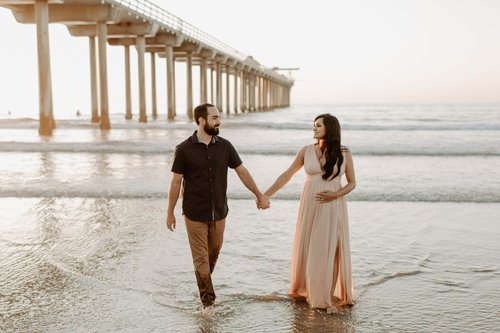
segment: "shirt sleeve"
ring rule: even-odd
[[[184,174],[185,170],[185,159],[184,154],[181,148],[180,147],[176,147],[176,149],[174,153],[173,163],[172,164],[171,171],[180,174]]]
[[[243,163],[233,145],[229,142],[229,157],[228,166],[233,169],[238,167],[239,166]]]

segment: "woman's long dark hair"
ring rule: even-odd
[[[314,121],[322,118],[325,129],[325,135],[324,140],[326,144],[326,162],[323,168],[325,173],[321,177],[326,180],[332,175],[335,165],[337,165],[337,169],[335,175],[331,178],[333,179],[340,174],[340,170],[343,162],[343,158],[341,144],[341,129],[340,124],[337,118],[330,114],[322,114],[317,116]],[[325,152],[325,148],[321,147],[323,155]]]

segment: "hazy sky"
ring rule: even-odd
[[[321,1],[271,0],[236,1],[226,0],[155,0],[160,6],[240,51],[253,57],[266,66],[300,67],[300,71],[294,73],[296,80],[292,93],[292,103],[420,103],[500,102],[500,0],[327,0]],[[9,10],[0,7],[0,36],[3,43],[0,53],[0,113],[4,114],[6,110],[38,110],[38,93],[35,25],[17,24]],[[64,25],[54,24],[50,29],[55,109],[70,113],[79,108],[86,113],[89,106],[88,42],[86,38],[70,37]],[[119,47],[108,47],[108,53],[111,112],[120,112],[123,104],[123,50]],[[158,83],[159,105],[165,104],[164,63],[158,62]],[[181,67],[178,72],[178,102],[183,103],[185,86]],[[136,60],[134,51],[132,60],[134,65]]]

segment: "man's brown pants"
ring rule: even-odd
[[[197,283],[202,303],[205,307],[213,304],[216,297],[212,283],[211,274],[214,270],[223,241],[223,237],[225,225],[225,219],[214,221],[203,222],[193,221],[189,219],[185,215],[185,222],[192,255]]]

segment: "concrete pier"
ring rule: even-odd
[[[174,65],[173,46],[166,46],[166,57],[167,79],[167,86],[168,108],[168,119],[173,120],[175,117],[174,93]]]
[[[210,102],[226,113],[235,113],[249,111],[260,111],[289,106],[292,80],[272,69],[264,66],[250,56],[243,54],[147,0],[132,3],[127,0],[10,0],[0,2],[0,6],[11,10],[17,22],[36,25],[38,64],[39,96],[39,134],[50,136],[55,125],[53,105],[49,35],[49,23],[64,23],[72,36],[88,38],[90,73],[91,122],[98,123],[102,130],[110,129],[107,62],[107,45],[124,47],[125,95],[125,119],[133,119],[132,113],[130,61],[130,45],[134,46],[137,52],[138,66],[138,88],[139,122],[147,122],[145,53],[151,53],[151,114],[153,118],[158,117],[156,83],[156,56],[166,59],[166,93],[159,95],[165,99],[167,119],[176,119],[176,95],[175,62],[186,62],[186,114],[189,119],[193,119],[193,100],[196,93],[201,103]],[[200,66],[199,89],[193,89],[193,66]]]
[[[235,115],[237,112],[238,114],[238,82],[239,72],[238,67],[236,64],[234,67],[234,76],[233,74],[234,82],[234,89],[233,98],[234,96],[233,105]]]
[[[131,90],[131,83],[130,62],[130,46],[128,45],[124,45],[125,67],[125,90],[126,106],[126,110],[125,119],[132,119],[133,115],[132,114]]]
[[[98,42],[99,64],[99,76],[100,98],[100,114],[101,112],[100,127],[102,129],[110,129],[110,125],[108,107],[109,106],[108,99],[108,88],[107,65],[107,52],[106,48],[107,42],[107,27],[105,22],[97,22]]]
[[[230,113],[230,68],[229,64],[226,64],[225,66],[226,80],[225,105],[225,107],[226,113]]]
[[[221,60],[217,60],[219,61],[216,61],[216,102],[215,104],[218,109],[222,111],[222,67]]]
[[[136,45],[138,57],[138,70],[139,92],[139,122],[147,122],[146,105],[146,97],[145,74],[145,49],[146,51],[145,44],[145,38],[142,34],[141,36],[137,36],[136,41]]]
[[[200,99],[201,103],[205,103],[207,100],[207,59],[204,57],[202,57],[200,63]]]
[[[153,119],[157,119],[157,101],[156,80],[156,61],[155,52],[151,52],[151,79],[152,109],[152,115]]]
[[[49,35],[48,25],[49,23],[48,9],[49,5],[47,0],[37,0],[35,3],[35,12],[37,32],[38,71],[39,79],[39,119],[40,123],[39,130],[40,135],[51,135],[53,127],[52,120],[52,92],[51,73],[50,58]]]
[[[186,66],[187,70],[186,76],[187,88],[187,108],[186,112],[189,119],[193,119],[194,118],[193,109],[193,96],[192,75],[192,52],[189,51],[187,54],[187,62]]]
[[[97,72],[95,39],[95,35],[89,37],[89,49],[90,67],[91,99],[91,123],[99,123],[100,119],[98,107],[98,95],[97,88],[98,90],[97,79]]]

